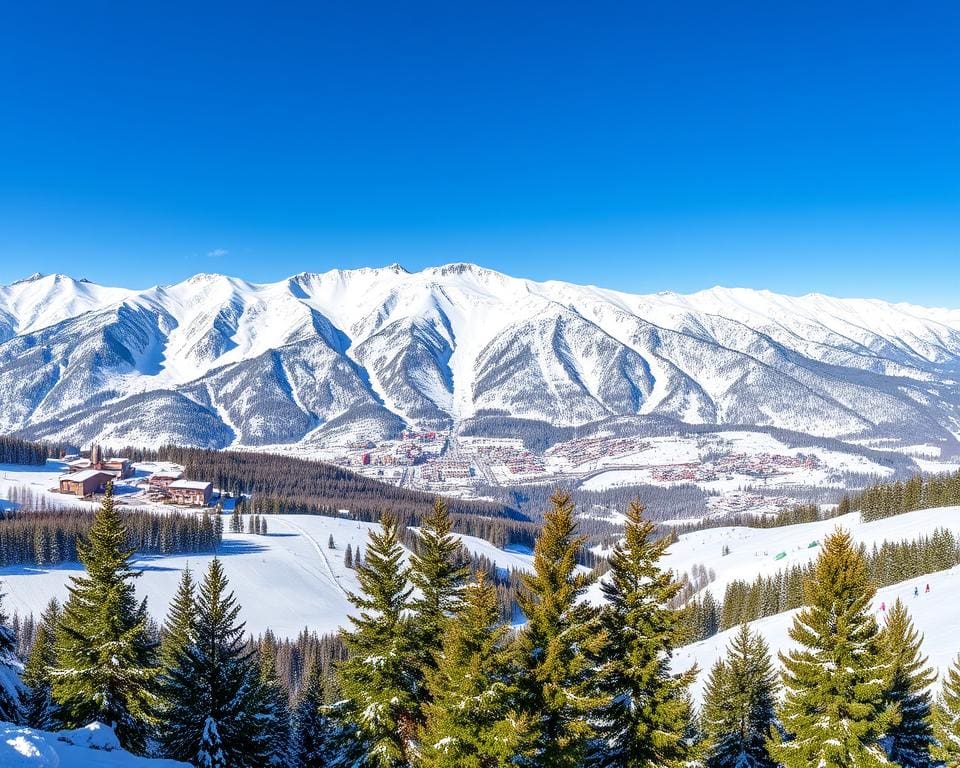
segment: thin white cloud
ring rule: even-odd
[[[215,248],[207,253],[207,257],[219,258],[227,256],[230,252],[224,248]]]

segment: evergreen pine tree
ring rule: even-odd
[[[334,538],[332,533],[330,533],[328,539],[328,549],[336,549]]]
[[[423,518],[419,532],[417,553],[411,557],[410,580],[420,593],[413,601],[414,627],[417,634],[415,644],[421,676],[436,669],[436,656],[439,652],[448,620],[460,606],[463,588],[469,574],[460,539],[452,534],[453,522],[445,502],[437,497],[430,513]]]
[[[263,726],[263,712],[256,666],[244,642],[244,625],[238,621],[240,608],[228,586],[220,560],[213,559],[197,594],[191,642],[180,649],[174,665],[165,670],[165,699],[160,734],[165,756],[189,762],[198,767],[260,768],[270,755],[270,739]]]
[[[775,768],[776,764],[769,755],[766,744],[772,729],[776,727],[775,698],[778,683],[767,646],[760,633],[752,634],[744,623],[730,642],[725,659],[719,660],[711,670],[705,690],[701,727],[707,742],[706,768]]]
[[[48,730],[56,725],[56,708],[53,702],[51,691],[50,669],[55,665],[56,657],[54,641],[56,629],[61,613],[60,603],[54,598],[49,601],[36,628],[34,641],[25,665],[22,680],[27,689],[24,699],[24,717],[28,726],[44,730]]]
[[[596,610],[581,600],[593,577],[577,570],[577,556],[585,539],[577,535],[572,503],[567,493],[556,493],[551,499],[551,509],[546,513],[544,525],[534,547],[534,573],[523,575],[517,601],[528,621],[516,639],[518,694],[517,703],[520,714],[529,719],[530,741],[528,753],[518,758],[519,765],[541,768],[572,768],[579,765],[593,731],[587,719],[599,702],[590,692],[591,664],[588,656],[596,652],[602,639]]]
[[[0,594],[0,720],[17,723],[21,721],[23,714],[23,703],[22,698],[26,692],[20,680],[20,663],[16,653],[16,637],[13,630],[10,626],[8,618],[2,608],[2,594]]]
[[[660,569],[659,560],[671,542],[667,537],[652,541],[654,524],[643,519],[643,506],[633,501],[627,514],[625,539],[614,548],[601,588],[607,602],[600,614],[606,637],[598,661],[597,687],[605,700],[595,713],[597,733],[588,764],[600,768],[648,768],[677,764],[689,756],[685,739],[689,713],[686,690],[697,674],[695,668],[674,677],[670,668],[672,654],[684,631],[682,612],[667,607],[683,587],[671,574]]]
[[[928,768],[931,760],[930,754],[933,738],[931,719],[931,698],[928,690],[937,678],[935,672],[927,666],[927,659],[920,654],[922,640],[915,628],[903,603],[898,598],[889,611],[882,635],[891,668],[888,698],[899,709],[900,719],[888,729],[884,741],[889,759],[902,768]]]
[[[160,661],[163,669],[169,669],[175,665],[182,652],[193,640],[193,625],[196,607],[195,598],[196,588],[189,565],[182,571],[177,590],[170,605],[167,618],[164,625],[160,648]]]
[[[890,765],[879,739],[897,719],[897,711],[884,698],[889,669],[876,620],[869,609],[876,589],[868,578],[865,560],[847,531],[839,529],[827,537],[806,589],[806,607],[796,615],[789,636],[803,648],[780,655],[786,694],[779,718],[789,737],[775,732],[769,746],[773,758],[788,768],[808,768],[815,765],[868,767]]]
[[[320,665],[315,658],[311,658],[306,670],[302,686],[293,715],[294,741],[292,764],[297,768],[327,768],[331,761],[327,751],[327,746],[322,737],[324,725],[321,709],[323,705],[323,684]]]
[[[933,728],[935,743],[931,751],[934,758],[944,763],[949,768],[960,766],[960,656],[953,663],[943,678],[941,691],[933,711]]]
[[[495,587],[479,571],[476,582],[466,588],[463,604],[454,620],[447,624],[437,669],[430,672],[427,679],[430,702],[426,711],[426,723],[421,737],[418,765],[424,768],[498,768],[510,765],[513,757],[523,751],[524,727],[510,707],[511,690],[507,654],[503,644],[508,629],[501,625],[498,597]]]
[[[364,743],[358,736],[356,728],[350,720],[351,714],[346,701],[341,701],[333,705],[325,705],[329,681],[325,679],[321,666],[315,658],[311,658],[307,666],[302,686],[293,715],[294,738],[291,765],[297,768],[358,768],[365,765]]]
[[[182,655],[190,644],[194,643],[194,625],[196,610],[196,587],[189,565],[182,571],[177,591],[170,605],[163,629],[160,645],[160,673],[157,680],[157,717],[160,728],[159,739],[161,743],[165,741],[163,731],[173,712],[178,709],[184,699],[189,699],[191,695],[190,689],[184,689],[180,680],[174,678],[172,672],[178,667]]]
[[[351,545],[348,542],[344,555],[344,565],[346,568],[353,569],[353,557]]]
[[[261,642],[259,654],[260,713],[260,724],[268,735],[269,743],[269,753],[265,765],[277,768],[287,768],[291,760],[290,710],[287,693],[280,680],[276,667],[276,652],[273,640],[268,638]]]
[[[158,671],[154,664],[155,647],[148,635],[148,619],[144,604],[137,605],[133,581],[140,573],[130,567],[132,552],[126,545],[126,529],[113,504],[112,484],[108,484],[101,506],[95,515],[89,533],[89,540],[78,544],[79,557],[86,570],[86,575],[72,577],[69,592],[56,632],[56,665],[51,673],[53,698],[58,706],[58,716],[62,725],[69,728],[81,727],[93,721],[100,721],[113,728],[122,745],[130,751],[143,752],[149,725],[149,714],[154,703],[153,684]]]
[[[366,563],[356,566],[362,593],[350,595],[350,601],[358,611],[358,616],[349,616],[353,627],[342,634],[349,656],[338,668],[342,691],[349,703],[360,738],[367,744],[367,763],[375,768],[395,768],[408,765],[419,712],[415,692],[418,677],[411,620],[404,613],[409,609],[412,587],[408,585],[408,570],[403,565],[403,551],[398,540],[398,521],[391,513],[385,513],[381,519],[381,530],[370,530]]]

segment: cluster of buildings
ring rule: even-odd
[[[726,514],[750,512],[757,513],[773,513],[797,503],[793,499],[784,495],[766,496],[751,492],[738,491],[710,498],[707,502],[708,506],[713,512]]]
[[[738,453],[725,456],[713,462],[713,466],[718,472],[750,475],[760,477],[767,477],[776,475],[787,469],[805,469],[816,470],[822,466],[818,456],[801,454],[795,455],[770,454],[766,453],[754,454]]]
[[[632,438],[608,437],[575,438],[548,449],[547,455],[568,460],[572,466],[578,466],[588,462],[606,458],[613,458],[638,453],[649,448],[651,444]]]
[[[546,471],[544,459],[525,448],[520,440],[502,440],[488,439],[471,441],[465,449],[464,453],[471,453],[476,456],[484,463],[492,467],[504,467],[508,473],[513,475],[526,474],[540,474]]]
[[[436,454],[429,452],[425,452],[418,442],[405,442],[378,449],[365,449],[351,456],[341,456],[334,459],[334,463],[344,466],[412,466],[420,464]]]
[[[823,465],[816,455],[749,454],[738,453],[726,455],[708,463],[695,462],[661,465],[651,468],[651,476],[654,480],[664,482],[708,482],[723,478],[732,479],[737,476],[768,478],[783,474],[786,470],[799,469],[817,470]]]
[[[474,475],[474,469],[469,461],[457,460],[437,460],[426,463],[420,471],[420,478],[425,481],[439,483],[454,480],[471,479]]]
[[[108,483],[132,477],[134,472],[131,460],[124,457],[104,457],[99,445],[92,445],[88,458],[74,455],[64,457],[67,472],[59,478],[59,493],[85,498],[105,491]],[[180,471],[157,471],[148,478],[147,494],[150,499],[156,501],[167,501],[177,504],[202,507],[209,505],[213,490],[211,482],[183,479]]]

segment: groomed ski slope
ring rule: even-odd
[[[241,617],[250,632],[258,634],[270,627],[279,637],[294,637],[305,627],[322,632],[333,632],[346,623],[351,607],[346,594],[359,588],[354,571],[344,566],[344,556],[348,543],[356,555],[358,548],[366,550],[368,531],[374,524],[321,516],[281,515],[267,517],[268,535],[225,533],[220,555],[231,587],[242,607]],[[70,577],[83,573],[80,565],[74,563],[51,567],[17,566],[0,569],[0,591],[5,592],[4,606],[8,613],[38,615],[52,596],[64,601]],[[139,557],[135,565],[144,571],[136,583],[139,598],[147,596],[151,612],[161,621],[174,594],[183,568],[188,565],[200,577],[214,555],[184,555]],[[467,550],[490,559],[501,569],[530,568],[532,555],[501,550],[481,539],[462,536]],[[336,549],[328,549],[329,535],[333,535]],[[225,528],[229,527],[229,516],[224,516]]]
[[[839,526],[848,530],[856,541],[868,547],[887,541],[914,540],[942,527],[960,534],[960,507],[946,507],[913,512],[863,524],[858,513],[823,521],[769,529],[725,527],[682,535],[669,551],[663,564],[681,573],[700,563],[715,570],[716,578],[708,587],[717,598],[722,598],[726,585],[735,578],[751,581],[758,575],[770,575],[782,569],[809,562],[819,555],[820,546],[808,547],[812,541],[822,542],[824,537]],[[884,613],[898,597],[906,604],[918,629],[924,636],[923,651],[937,670],[945,670],[960,652],[960,571],[958,567],[881,588],[872,604],[877,616],[882,623]],[[706,677],[715,661],[723,655],[736,628],[677,650],[673,667],[679,671],[696,663],[701,670],[693,691],[696,701],[701,700]],[[775,658],[778,651],[786,651],[795,646],[788,634],[796,610],[753,621],[750,626],[764,635]],[[722,549],[725,544],[730,547],[730,555],[723,556]],[[779,552],[787,552],[781,560],[774,559]]]

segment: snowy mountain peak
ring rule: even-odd
[[[35,282],[43,278],[45,276],[39,272],[35,272],[28,277],[19,279],[11,284],[12,286],[29,283]]]

